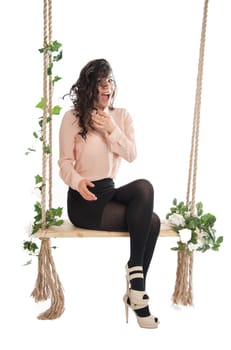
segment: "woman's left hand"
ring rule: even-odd
[[[93,123],[95,128],[96,129],[100,131],[105,131],[110,134],[111,134],[114,129],[115,129],[116,125],[115,121],[114,121],[113,117],[104,112],[98,111],[99,112],[95,112],[92,116]]]

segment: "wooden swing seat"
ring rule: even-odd
[[[46,229],[40,229],[35,235],[35,237],[40,238],[75,238],[96,237],[128,237],[130,233],[126,232],[104,231],[93,230],[76,227],[67,220],[60,226],[51,226]],[[161,223],[160,236],[163,237],[178,237],[178,234],[169,226],[163,222]]]

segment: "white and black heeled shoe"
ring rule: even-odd
[[[158,318],[152,315],[150,315],[143,317],[139,316],[136,311],[144,308],[148,306],[149,298],[145,291],[138,291],[130,288],[130,281],[135,278],[144,278],[143,274],[143,270],[142,266],[134,266],[130,268],[126,265],[126,272],[127,290],[123,298],[125,306],[126,321],[128,324],[128,317],[129,307],[133,310],[136,316],[137,320],[138,323],[141,328],[146,328],[153,329],[158,327],[159,323],[159,322]]]

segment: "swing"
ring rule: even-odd
[[[74,237],[78,238],[93,237],[129,237],[129,232],[115,232],[91,230],[75,227],[67,220],[60,226],[55,226],[45,227],[47,194],[48,194],[48,203],[49,209],[52,208],[52,119],[47,123],[48,116],[52,116],[52,76],[47,74],[48,65],[51,64],[50,57],[44,49],[43,56],[43,97],[44,101],[43,108],[42,139],[43,154],[42,159],[42,182],[41,193],[42,227],[34,236],[41,239],[40,252],[38,258],[38,273],[35,287],[31,295],[33,296],[36,302],[51,299],[51,304],[50,308],[39,315],[37,319],[48,320],[55,319],[61,316],[64,311],[64,296],[62,284],[56,271],[55,264],[52,256],[50,238],[59,238]],[[208,6],[208,0],[205,0],[201,36],[199,59],[197,81],[191,146],[186,203],[189,203],[191,194],[192,216],[195,208],[196,179],[197,171],[197,164],[199,137],[200,110],[201,102],[202,83],[204,56]],[[189,256],[184,252],[178,251],[178,264],[176,274],[175,291],[174,289],[173,300],[174,304],[192,305],[192,284],[193,252]],[[44,42],[44,47],[52,41],[52,0],[43,0]],[[160,237],[175,237],[179,235],[169,226],[165,222],[161,222]],[[44,151],[47,144],[47,134],[49,137],[48,143],[50,147],[50,153],[48,154]],[[46,184],[46,178],[48,178],[48,190]],[[47,131],[47,124],[49,128]]]
[[[41,238],[48,238],[81,237],[128,237],[130,233],[126,232],[104,231],[93,230],[76,227],[67,220],[60,226],[51,226],[46,229],[40,229],[35,235],[36,237]],[[166,223],[162,222],[159,236],[164,237],[178,237],[178,234],[173,230]]]

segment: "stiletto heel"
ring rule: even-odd
[[[129,310],[127,300],[128,296],[127,298],[127,294],[125,294],[123,300],[124,300],[125,308],[126,323],[128,323],[128,314]]]
[[[133,310],[136,316],[137,320],[138,323],[141,328],[148,328],[153,329],[158,327],[159,323],[159,322],[158,318],[153,316],[154,315],[150,315],[143,317],[139,316],[136,311],[137,311],[144,308],[148,306],[149,298],[145,291],[141,291],[135,290],[130,288],[130,281],[135,278],[144,278],[143,274],[143,270],[142,266],[134,266],[130,268],[126,266],[126,282],[127,289],[123,299],[125,304],[126,323],[127,322],[128,324],[128,311],[129,307]]]

